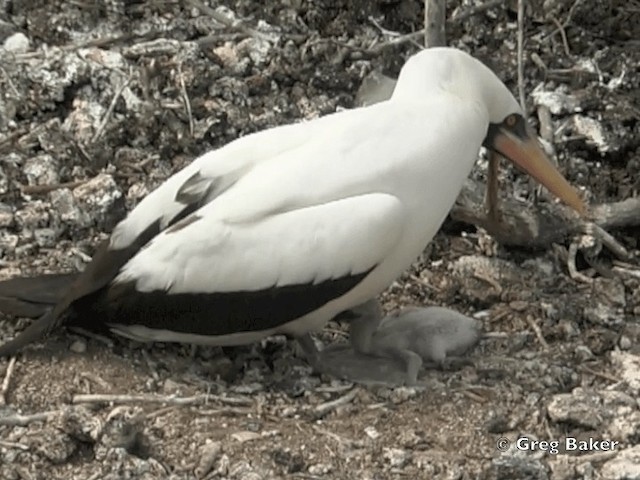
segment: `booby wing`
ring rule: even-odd
[[[106,289],[78,306],[79,311],[89,310],[91,314],[101,316],[117,333],[140,339],[169,341],[188,339],[175,333],[194,335],[190,340],[199,343],[225,343],[214,339],[199,339],[194,336],[222,336],[246,332],[262,332],[272,330],[303,316],[350,291],[382,262],[401,236],[405,220],[402,204],[395,196],[382,193],[370,193],[304,207],[274,212],[249,220],[231,221],[216,213],[216,200],[200,209],[157,236],[122,268],[121,272]]]

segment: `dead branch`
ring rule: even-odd
[[[484,188],[481,184],[467,181],[451,212],[451,217],[455,220],[475,225],[485,229],[499,242],[505,245],[544,249],[553,243],[563,242],[567,237],[585,232],[587,222],[576,214],[568,207],[558,203],[539,204],[535,208],[510,199],[501,198],[501,218],[499,222],[491,221],[486,214],[483,200]],[[605,230],[640,225],[640,197],[635,197],[623,201],[592,206],[589,221]]]
[[[536,322],[530,315],[525,315],[525,319],[528,324],[533,331],[537,339],[541,346],[544,351],[548,351],[550,349],[549,345],[543,335],[540,326]]]
[[[46,194],[55,190],[68,188],[69,189],[73,189],[84,184],[90,180],[81,180],[79,181],[74,181],[54,184],[36,185],[25,185],[21,187],[22,193],[26,195],[41,194]]]
[[[524,0],[518,0],[517,19],[518,28],[517,39],[517,71],[518,83],[519,101],[526,121],[527,118],[526,101],[524,83],[524,4]]]
[[[104,116],[90,143],[95,143],[102,135],[107,125],[109,120],[112,115],[118,100],[131,81],[131,75],[122,84],[115,93],[115,94],[109,106],[107,111]]]
[[[28,451],[31,449],[28,445],[12,442],[1,440],[0,441],[0,447],[5,448],[13,448],[18,449],[24,451]]]
[[[32,423],[39,422],[47,421],[59,413],[56,411],[51,411],[47,412],[33,414],[29,415],[22,415],[18,414],[0,417],[0,426],[18,426],[23,427],[27,426]]]
[[[424,43],[426,48],[446,45],[445,28],[446,17],[445,0],[425,0],[425,16],[424,21],[425,27],[424,32]]]
[[[218,402],[227,404],[248,406],[254,404],[250,398],[242,397],[231,397],[205,394],[188,397],[182,397],[155,395],[145,395],[94,394],[79,394],[72,397],[72,404],[89,403],[110,403],[115,404],[138,403],[158,403],[177,406],[185,406],[202,405],[214,402]]]
[[[487,177],[487,184],[485,200],[488,218],[494,222],[500,222],[499,197],[499,190],[500,186],[499,181],[499,177],[500,161],[501,157],[497,152],[489,151],[488,155],[489,161]]]
[[[0,387],[0,406],[6,405],[6,395],[9,389],[10,381],[15,367],[16,361],[16,357],[12,356],[7,367],[4,379]]]
[[[354,400],[359,390],[358,388],[354,388],[346,394],[341,396],[336,399],[320,404],[316,406],[313,412],[316,418],[321,418],[327,415],[327,414],[341,406],[348,404]]]

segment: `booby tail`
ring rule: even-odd
[[[13,278],[0,282],[0,313],[15,317],[39,318],[54,307],[63,297],[65,293],[78,275],[77,273],[67,273],[65,274],[47,274],[35,277]]]

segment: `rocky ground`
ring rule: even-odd
[[[222,350],[170,345],[144,346],[119,339],[88,338],[78,333],[58,334],[12,361],[0,360],[0,433],[0,479],[228,478],[381,479],[640,479],[640,231],[637,207],[607,229],[625,251],[602,245],[587,234],[536,249],[505,247],[472,225],[450,219],[420,260],[381,297],[388,311],[411,305],[444,305],[483,320],[485,337],[470,356],[473,364],[451,371],[427,370],[422,377],[427,389],[361,387],[315,375],[284,338],[275,338],[250,347]],[[82,269],[97,243],[142,197],[192,158],[249,132],[353,107],[362,80],[374,70],[394,76],[407,56],[418,49],[421,36],[402,37],[423,27],[421,0],[280,0],[231,2],[87,0],[1,0],[0,5],[0,275],[4,277]],[[605,204],[637,197],[640,186],[640,5],[639,1],[541,0],[527,2],[524,81],[532,124],[546,128],[562,170],[592,204]],[[515,93],[517,89],[515,2],[448,1],[447,41],[489,61]],[[575,438],[618,441],[613,451],[568,451],[513,442],[518,438],[545,441]],[[531,202],[531,186],[520,174],[503,170],[503,196]],[[0,340],[11,338],[28,321],[1,319]],[[326,343],[345,339],[343,327],[332,323],[318,338]],[[487,165],[481,161],[472,178],[483,180]]]

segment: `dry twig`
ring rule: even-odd
[[[314,408],[313,413],[316,418],[321,418],[325,416],[332,411],[336,409],[353,401],[355,398],[359,390],[358,388],[354,388],[344,395],[339,397],[338,398],[318,405]]]
[[[499,181],[499,173],[501,156],[495,151],[492,150],[488,152],[489,165],[488,163],[487,182],[485,201],[487,211],[487,215],[490,221],[495,222],[500,222],[499,199],[499,190],[500,186]]]
[[[446,19],[446,15],[445,0],[425,0],[425,16],[424,21],[425,27],[424,32],[424,44],[426,48],[446,45],[445,27]]]
[[[47,421],[59,413],[56,411],[48,411],[50,412],[45,412],[28,415],[22,415],[18,414],[0,417],[0,426],[18,426],[23,427],[27,426],[32,423],[39,422]]]
[[[531,248],[546,248],[553,243],[563,242],[565,239],[584,232],[585,220],[581,218],[568,207],[559,203],[543,203],[533,207],[509,198],[501,198],[501,221],[497,223],[489,221],[484,208],[483,199],[485,187],[479,182],[467,181],[450,214],[454,220],[472,224],[485,229],[499,242],[505,245],[520,246]],[[640,225],[640,196],[618,202],[590,206],[590,221],[605,230]]]
[[[549,345],[546,341],[539,326],[533,319],[530,315],[525,315],[525,319],[528,324],[533,331],[538,341],[544,350],[547,351],[550,349]]]
[[[46,194],[52,191],[68,188],[69,189],[73,189],[84,184],[90,180],[86,179],[88,180],[83,180],[68,182],[54,184],[36,185],[25,185],[21,187],[22,193],[27,195],[40,194]]]
[[[20,449],[18,450],[26,451],[31,450],[29,446],[24,444],[13,442],[8,441],[0,440],[0,447],[7,448]]]
[[[235,405],[248,406],[253,404],[253,400],[246,397],[231,397],[206,394],[187,397],[164,396],[143,394],[139,395],[113,394],[79,394],[72,397],[72,404],[89,403],[110,403],[115,404],[138,403],[159,403],[177,406],[188,406],[208,404],[214,402]]]
[[[6,371],[4,379],[0,388],[0,406],[6,405],[6,395],[8,391],[10,383],[11,378],[15,367],[16,361],[16,357],[12,356],[9,361]]]
[[[578,250],[579,242],[578,238],[570,244],[568,252],[567,261],[567,267],[569,275],[573,280],[588,284],[591,284],[594,280],[579,272],[576,265],[576,258]]]
[[[517,70],[518,84],[519,100],[525,119],[527,118],[526,103],[524,83],[524,14],[524,0],[518,0],[517,21],[518,25],[517,42]]]
[[[183,100],[189,121],[189,129],[190,137],[193,138],[194,132],[194,121],[192,113],[191,103],[187,92],[184,79],[184,75],[182,71],[182,66],[180,63],[178,66],[178,76],[180,84]]]
[[[115,94],[99,126],[91,140],[91,143],[95,143],[101,137],[108,122],[112,115],[118,100],[127,86],[128,86],[131,80],[130,75],[122,84],[118,89]]]

